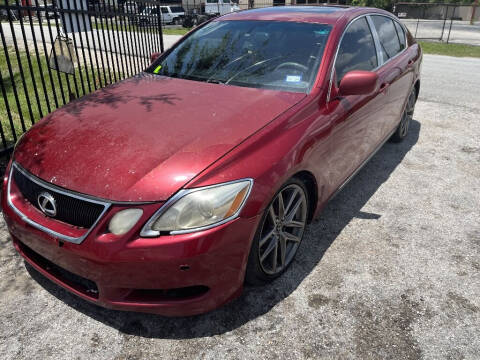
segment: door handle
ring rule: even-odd
[[[385,92],[388,88],[390,85],[390,83],[382,83],[379,89],[380,92]]]
[[[408,67],[412,67],[414,65],[415,61],[415,60],[412,59],[408,61]]]

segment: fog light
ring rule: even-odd
[[[128,232],[137,222],[143,214],[143,209],[127,209],[117,212],[112,218],[108,226],[108,230],[112,233],[116,235],[122,235]]]

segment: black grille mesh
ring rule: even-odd
[[[98,288],[95,282],[70,272],[51,262],[18,240],[17,243],[26,257],[52,275],[56,278],[88,296],[94,298],[98,298]]]
[[[26,199],[35,207],[40,210],[37,199],[38,195],[43,192],[47,192],[54,197],[56,203],[57,213],[53,218],[72,225],[85,228],[90,228],[95,222],[101,214],[104,209],[103,205],[94,203],[59,193],[44,187],[31,180],[20,171],[14,167],[13,172],[13,179],[15,183],[25,199]]]

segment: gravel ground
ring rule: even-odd
[[[478,359],[480,352],[480,142],[479,59],[462,59],[434,56],[424,56],[422,91],[408,139],[402,144],[387,144],[328,206],[321,217],[309,227],[296,261],[282,278],[263,288],[248,288],[242,297],[220,309],[205,315],[189,318],[171,319],[150,315],[109,311],[84,302],[53,284],[28,267],[14,251],[3,223],[0,230],[0,353],[3,359],[95,358],[102,359],[179,358],[321,358]]]

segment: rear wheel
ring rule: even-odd
[[[416,91],[417,90],[413,89],[409,96],[407,103],[400,122],[397,129],[390,139],[394,142],[399,142],[403,141],[406,136],[407,136],[410,123],[413,117],[414,110],[416,101]]]
[[[307,221],[308,211],[308,195],[304,184],[296,178],[292,178],[279,190],[264,212],[251,247],[246,273],[246,281],[251,284],[264,284],[280,276],[291,263],[295,256],[299,246],[302,240]]]

